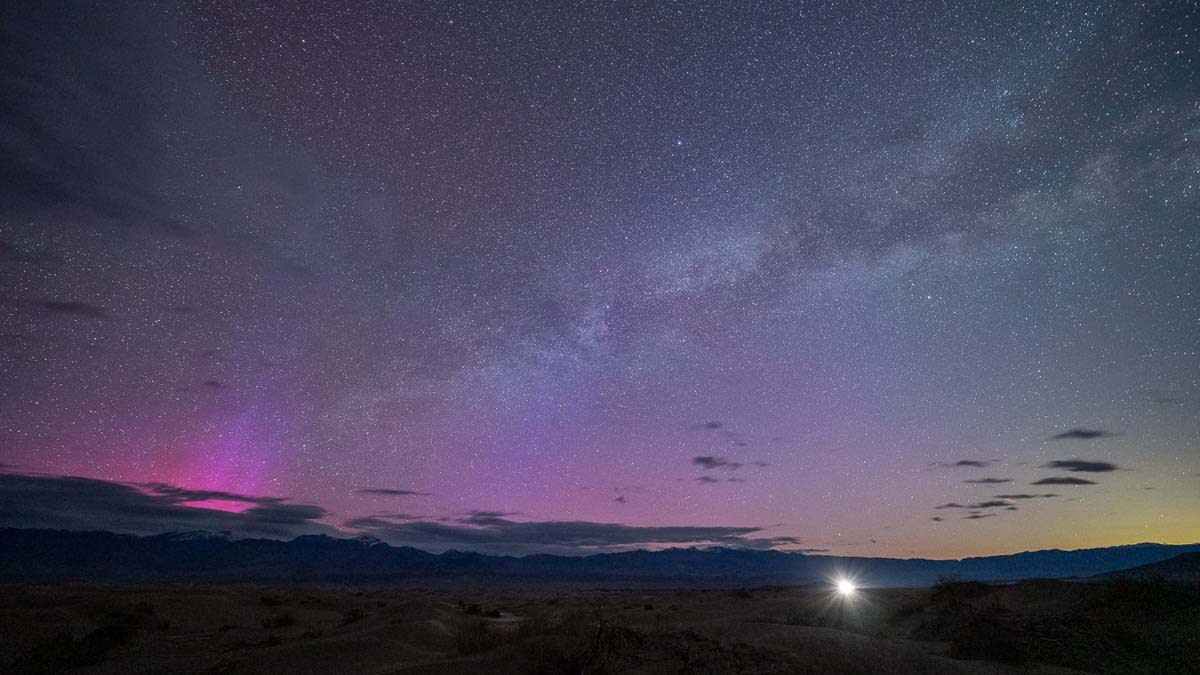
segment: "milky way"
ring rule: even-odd
[[[363,532],[428,548],[566,552],[709,543],[864,554],[954,556],[1035,548],[1194,540],[1200,523],[1200,11],[1193,3],[1031,3],[1030,7],[768,3],[396,4],[253,8],[242,2],[64,4],[5,2],[0,54],[0,461],[8,475],[0,502],[29,504],[29,522],[54,525],[58,493],[163,515],[162,528],[196,523],[281,536],[294,531]],[[104,510],[88,526],[123,520]]]

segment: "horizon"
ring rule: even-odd
[[[370,535],[390,545],[520,555],[704,546],[856,557],[946,560],[1151,543],[1194,544],[1200,525],[1200,95],[1195,6],[1067,3],[1022,8],[663,3],[631,8],[606,3],[325,7],[185,1],[54,5],[22,1],[3,7],[0,123],[0,527],[163,533],[189,527],[281,539],[307,534]]]
[[[8,528],[6,529],[52,532],[65,532],[75,534],[104,534],[139,538],[168,537],[175,535],[209,535],[231,541],[272,541],[288,543],[307,538],[322,538],[349,541],[374,541],[396,549],[406,548],[434,556],[449,554],[470,554],[492,557],[527,558],[532,556],[583,557],[632,553],[659,553],[669,551],[725,551],[755,553],[780,553],[812,557],[891,560],[907,561],[918,560],[937,562],[955,562],[978,558],[993,558],[1008,557],[1034,553],[1073,553],[1113,549],[1143,547],[1179,547],[1200,546],[1200,540],[1189,542],[1164,542],[1144,541],[1100,547],[1065,549],[1059,548],[1022,550],[1003,553],[955,558],[865,556],[844,555],[797,550],[746,548],[720,544],[706,545],[671,546],[660,548],[636,548],[597,552],[553,553],[532,552],[511,554],[501,553],[483,553],[468,549],[450,549],[434,551],[406,544],[395,545],[368,534],[356,534],[345,532],[331,533],[300,534],[287,539],[251,535],[237,536],[228,531],[196,530],[168,531],[151,534],[140,534],[107,530],[74,530],[50,528]]]

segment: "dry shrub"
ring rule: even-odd
[[[992,592],[993,587],[986,583],[975,581],[963,581],[952,578],[943,578],[931,588],[930,600],[934,605],[947,606],[955,606],[974,601],[987,596]]]
[[[38,645],[26,656],[9,665],[10,672],[35,673],[57,673],[65,670],[96,665],[104,661],[111,651],[129,642],[139,629],[155,616],[155,609],[147,603],[140,603],[130,607],[113,609],[106,614],[102,625],[78,638],[66,633],[60,633],[53,638]]]
[[[289,613],[283,613],[263,620],[261,623],[262,627],[267,629],[276,628],[286,628],[296,624],[296,619]]]
[[[1029,642],[1026,632],[1021,629],[1016,618],[1007,610],[998,606],[991,606],[972,613],[960,623],[951,627],[950,642],[950,655],[955,658],[968,659],[982,659],[1012,664],[1023,662],[1028,658]]]

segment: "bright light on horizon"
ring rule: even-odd
[[[838,593],[843,596],[852,596],[857,590],[856,586],[850,581],[844,578],[838,580],[836,585]]]

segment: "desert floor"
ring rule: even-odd
[[[859,673],[954,673],[1200,672],[1200,605],[1195,589],[1140,583],[1027,582],[1006,586],[960,583],[919,590],[864,589],[848,600],[824,588],[773,588],[742,590],[612,590],[551,587],[497,588],[482,582],[453,587],[228,585],[112,586],[73,584],[0,586],[0,670],[7,672],[152,673]]]

